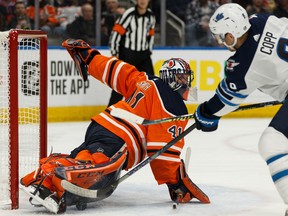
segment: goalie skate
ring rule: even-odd
[[[33,205],[37,207],[41,207],[42,206],[48,210],[48,211],[56,214],[60,212],[60,208],[56,198],[54,194],[52,192],[50,195],[43,199],[38,195],[40,195],[39,190],[35,195],[35,187],[31,185],[27,187],[24,186],[20,184],[20,189],[26,193],[30,198],[30,203]],[[33,200],[37,202],[38,203],[34,203],[32,202]]]

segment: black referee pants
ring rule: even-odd
[[[138,71],[142,72],[146,72],[147,74],[154,75],[154,70],[152,61],[151,56],[151,52],[150,50],[142,51],[134,51],[129,49],[123,48],[121,48],[119,54],[119,59],[124,61],[136,67]],[[112,91],[108,105],[109,106],[114,104],[121,100],[123,97],[122,95],[113,90]]]

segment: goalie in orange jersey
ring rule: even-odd
[[[179,58],[172,58],[164,62],[160,70],[160,78],[155,76],[140,72],[133,66],[114,57],[105,57],[82,40],[68,39],[62,43],[73,59],[83,79],[87,80],[88,74],[125,96],[123,100],[109,107],[101,113],[92,117],[91,123],[87,129],[84,142],[68,155],[53,154],[41,160],[39,169],[27,175],[21,179],[22,187],[30,196],[52,212],[56,213],[65,211],[65,206],[75,205],[81,208],[79,203],[95,201],[106,198],[112,194],[115,188],[94,199],[88,199],[64,190],[60,181],[64,179],[75,185],[88,189],[99,190],[110,185],[119,178],[121,170],[128,170],[161,149],[165,145],[183,132],[189,120],[170,122],[145,126],[136,124],[110,115],[111,109],[120,108],[147,119],[166,118],[189,113],[183,100],[196,96],[196,89],[190,86],[193,79],[193,72],[187,62]],[[184,139],[182,139],[159,156],[150,163],[154,176],[158,184],[167,184],[170,196],[173,201],[181,203],[189,202],[191,199],[195,198],[204,203],[210,203],[209,198],[190,180],[180,156],[181,152],[184,146]]]

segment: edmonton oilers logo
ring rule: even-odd
[[[171,61],[170,59],[167,65],[168,68],[173,68],[175,65],[175,61],[171,59]]]

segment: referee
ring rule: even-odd
[[[154,71],[152,62],[151,58],[152,50],[154,43],[154,32],[155,27],[156,19],[152,11],[148,7],[150,0],[137,0],[137,4],[133,7],[129,8],[123,14],[116,22],[111,33],[109,46],[112,55],[124,61],[133,65],[140,71],[146,72],[148,74],[154,75]],[[109,106],[117,102],[122,99],[122,95],[119,94],[113,90],[108,105]]]

